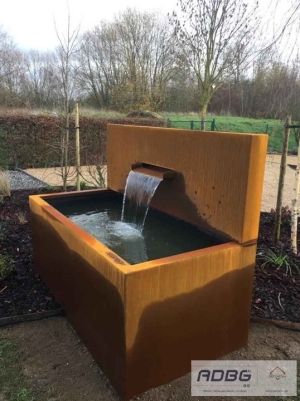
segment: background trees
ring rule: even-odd
[[[26,56],[25,62],[26,80],[26,86],[25,90],[26,94],[26,103],[29,107],[40,108],[54,108],[59,106],[60,86],[57,77],[56,71],[57,67],[56,63],[57,61],[54,53],[43,53],[36,51],[30,51]]]
[[[255,38],[255,30],[257,27],[257,17],[255,13],[255,8],[251,10],[246,3],[238,0],[178,0],[179,10],[172,15],[171,22],[174,27],[174,33],[182,54],[183,62],[189,66],[193,72],[197,80],[201,118],[205,120],[207,109],[213,95],[222,85],[228,73],[234,70],[233,67],[236,63],[237,68],[235,72],[238,79],[240,79],[242,58],[246,53],[245,50],[250,48],[252,40],[249,39]]]
[[[174,39],[166,19],[162,19],[156,14],[129,9],[115,17],[111,24],[103,21],[93,30],[83,35],[82,42],[82,51],[80,55],[80,63],[83,67],[81,71],[81,84],[86,91],[90,91],[90,102],[100,107],[110,107],[127,111],[139,108],[158,110],[163,106],[167,85],[174,73],[173,43]]]
[[[23,107],[68,110],[79,96],[82,105],[119,110],[125,112],[137,109],[164,110],[182,112],[192,111],[201,112],[204,119],[206,112],[246,116],[279,118],[290,112],[296,118],[300,117],[299,105],[300,93],[299,60],[296,50],[286,61],[282,57],[282,53],[269,42],[267,48],[263,48],[257,38],[259,19],[256,9],[251,9],[237,0],[180,0],[178,11],[169,20],[159,14],[128,9],[117,15],[110,21],[101,21],[92,29],[81,34],[68,28],[65,37],[58,37],[59,46],[55,51],[45,53],[36,51],[22,52],[5,31],[0,28],[0,107]],[[287,19],[289,24],[297,24],[297,19]]]
[[[25,56],[17,48],[11,37],[0,27],[0,105],[6,106],[8,107],[16,105],[21,105],[22,101],[21,101],[23,93],[25,81],[24,60]]]

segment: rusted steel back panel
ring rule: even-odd
[[[113,125],[108,125],[108,187],[123,194],[125,187],[126,179],[134,163],[143,163],[160,166],[177,172],[175,178],[161,183],[152,201],[153,207],[205,229],[216,232],[242,244],[256,241],[258,234],[258,230],[267,142],[267,135],[259,134],[248,134],[217,132],[194,131],[160,128]]]

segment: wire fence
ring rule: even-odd
[[[186,129],[197,130],[201,130],[201,124],[204,123],[200,120],[175,120],[167,119],[167,127],[172,128]],[[217,130],[216,126],[215,119],[211,119],[213,120],[205,120],[204,122],[206,131],[207,130],[213,131]]]
[[[220,119],[213,119],[209,120],[205,120],[205,129],[209,131],[236,132],[245,133],[262,133],[267,134],[269,138],[268,145],[268,152],[280,153],[282,152],[282,148],[284,132],[284,123],[280,121],[273,123],[258,121],[236,120],[228,121]],[[167,126],[172,128],[198,130],[201,130],[201,120],[177,120],[167,119]],[[300,133],[300,129],[291,129],[288,149],[290,154],[297,154],[298,144]]]

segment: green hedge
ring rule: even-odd
[[[0,166],[8,168],[30,168],[59,166],[61,154],[61,137],[65,129],[65,121],[62,117],[48,116],[18,115],[0,116]],[[152,126],[165,126],[164,120],[152,119],[103,119],[82,117],[80,120],[81,164],[86,165],[98,164],[106,159],[106,128],[108,123],[131,125]],[[69,165],[75,164],[75,125],[74,118],[70,118],[70,125]]]

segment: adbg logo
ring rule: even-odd
[[[244,369],[240,371],[236,369],[203,369],[199,371],[197,379],[198,382],[249,382],[251,379],[251,370]]]
[[[284,378],[286,378],[286,374],[284,370],[283,370],[277,366],[277,367],[272,370],[269,375],[270,378],[275,378],[277,380]]]

